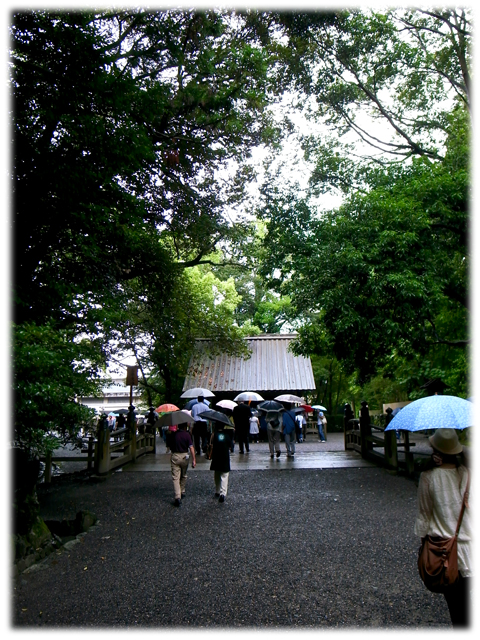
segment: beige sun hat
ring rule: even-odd
[[[434,435],[429,437],[429,441],[433,448],[445,454],[454,455],[463,451],[463,446],[459,443],[457,434],[455,429],[449,428],[440,428],[435,431]]]

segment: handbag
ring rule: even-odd
[[[428,535],[423,538],[418,554],[418,568],[420,576],[426,587],[430,591],[434,593],[444,593],[447,588],[455,584],[458,580],[459,575],[458,570],[457,540],[464,513],[468,495],[470,478],[468,475],[466,490],[463,497],[462,505],[454,536],[449,538],[445,537]]]
[[[209,460],[213,459],[212,458],[213,448],[213,435],[212,437],[209,444],[208,445],[206,454],[206,458]]]

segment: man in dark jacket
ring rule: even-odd
[[[233,418],[235,426],[235,438],[239,445],[240,450],[240,454],[244,454],[244,447],[247,453],[249,452],[249,431],[250,419],[252,412],[249,406],[244,402],[240,402],[233,410]]]
[[[220,422],[216,422],[214,434],[212,435],[211,440],[213,446],[212,455],[212,460],[210,469],[214,471],[215,493],[215,497],[219,497],[219,502],[224,502],[228,491],[228,483],[230,468],[230,452],[234,447],[229,435],[225,430],[225,426]]]
[[[181,506],[181,500],[185,495],[187,472],[189,461],[189,453],[192,458],[192,468],[195,468],[196,464],[195,451],[191,435],[187,430],[187,425],[184,423],[179,425],[179,429],[168,433],[167,445],[171,450],[171,471],[174,488],[174,492],[175,498],[174,505],[178,507]]]

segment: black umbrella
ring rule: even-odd
[[[156,423],[157,426],[170,426],[182,424],[187,423],[191,423],[195,421],[191,415],[185,411],[181,410],[166,413],[159,417]]]
[[[274,400],[267,400],[257,405],[257,409],[265,411],[282,411],[284,410],[284,406],[280,403]]]
[[[295,414],[299,414],[300,413],[305,412],[305,408],[303,407],[296,407],[290,410],[290,411]]]
[[[232,427],[232,423],[226,415],[218,411],[212,410],[208,410],[197,415],[202,418],[207,420],[220,422]]]

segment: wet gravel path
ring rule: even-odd
[[[353,469],[307,469],[231,472],[228,498],[222,505],[214,498],[213,473],[189,471],[187,495],[180,508],[172,507],[173,491],[169,473],[116,472],[103,483],[67,479],[40,489],[43,518],[72,518],[79,509],[93,510],[100,522],[78,544],[50,555],[43,563],[12,580],[11,620],[14,628],[161,628],[165,630],[182,628],[295,629],[404,628],[451,628],[444,597],[425,590],[416,572],[416,554],[419,542],[413,533],[416,504],[416,486],[413,481],[378,468]]]

